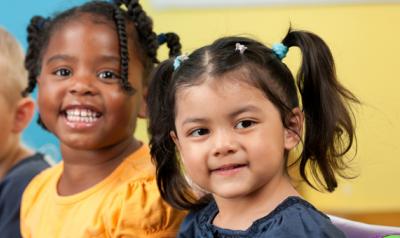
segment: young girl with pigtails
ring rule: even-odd
[[[185,213],[174,209],[162,200],[157,187],[154,166],[151,161],[149,148],[133,136],[137,118],[146,116],[144,97],[147,89],[149,75],[157,62],[157,50],[160,44],[166,42],[170,49],[170,56],[179,55],[181,47],[177,35],[170,33],[159,35],[161,42],[157,42],[157,36],[153,31],[152,21],[146,14],[137,1],[92,1],[62,12],[51,18],[33,17],[28,28],[28,39],[29,45],[25,63],[29,73],[29,85],[24,93],[32,93],[37,83],[38,89],[39,122],[46,129],[59,138],[62,157],[62,162],[54,167],[43,172],[29,184],[23,196],[21,212],[21,231],[24,238],[98,237],[175,237]]]
[[[270,48],[255,40],[243,37],[224,37],[189,54],[162,62],[156,69],[149,87],[148,104],[151,138],[150,142],[151,152],[157,166],[157,180],[162,197],[176,208],[193,210],[182,223],[178,237],[253,237],[292,238],[296,237],[313,238],[328,237],[337,238],[346,236],[333,225],[328,217],[302,198],[296,190],[287,172],[289,152],[301,143],[302,149],[298,159],[300,175],[309,185],[332,192],[337,186],[337,176],[345,177],[346,162],[343,158],[353,144],[354,132],[353,118],[349,103],[358,103],[357,98],[336,80],[334,63],[330,50],[323,40],[315,34],[305,31],[289,30],[282,42]],[[302,53],[302,63],[296,79],[282,60],[290,47],[299,47]],[[313,183],[311,177],[318,183]]]

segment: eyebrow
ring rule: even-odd
[[[191,123],[204,123],[208,121],[207,119],[203,118],[189,118],[185,119],[182,123],[182,125],[188,124]]]
[[[72,61],[77,60],[73,57],[68,55],[60,54],[56,54],[58,55],[55,55],[49,58],[46,62],[46,64],[49,64],[54,61],[61,60],[65,60]]]
[[[260,108],[253,105],[246,105],[242,107],[241,107],[234,111],[230,113],[229,112],[229,117],[233,117],[232,118],[237,116],[243,113],[248,112],[259,112],[261,111]]]
[[[49,64],[54,61],[60,60],[67,61],[76,61],[76,57],[71,56],[69,55],[59,54],[51,57],[45,62],[48,64]],[[120,63],[120,58],[116,56],[108,55],[104,55],[100,57],[102,62],[113,62]]]
[[[231,118],[233,118],[243,113],[248,112],[258,112],[262,111],[258,107],[251,105],[248,105],[241,107],[227,115]],[[208,119],[204,118],[190,117],[192,118],[188,118],[183,121],[182,124],[183,125],[190,123],[204,123],[208,121]]]
[[[106,62],[115,62],[120,63],[120,57],[109,55],[104,55],[100,57],[101,59],[101,61]]]

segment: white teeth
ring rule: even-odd
[[[95,112],[88,109],[68,109],[70,110],[66,110],[66,117],[68,121],[73,122],[80,122],[91,123],[97,121],[99,116],[98,113]]]

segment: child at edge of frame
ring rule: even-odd
[[[178,36],[174,33],[154,34],[152,21],[142,8],[138,1],[133,0],[117,1],[90,1],[81,5],[68,9],[48,18],[37,16],[32,18],[28,27],[28,48],[25,63],[29,73],[29,85],[24,92],[31,93],[37,84],[38,89],[39,123],[42,127],[55,135],[60,141],[62,162],[38,175],[28,186],[23,195],[21,211],[21,232],[24,238],[109,237],[175,237],[185,213],[170,206],[161,198],[156,182],[155,167],[152,163],[148,146],[133,136],[137,119],[146,116],[145,98],[150,73],[158,62],[157,50],[162,43],[168,43],[170,57],[179,54],[181,47]]]
[[[22,95],[22,92],[27,85],[27,72],[24,66],[24,53],[18,41],[8,32],[4,29],[0,27],[0,73],[1,77],[0,100],[0,110],[1,114],[0,123],[0,233],[2,237],[15,238],[21,237],[20,230],[20,208],[21,198],[24,190],[33,177],[43,170],[50,166],[51,160],[42,153],[33,150],[24,144],[21,138],[22,131],[28,126],[33,116],[35,105],[33,99],[26,95]]]

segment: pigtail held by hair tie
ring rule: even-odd
[[[272,49],[275,55],[281,60],[286,57],[286,55],[288,51],[288,47],[281,43],[275,43],[274,45],[273,43]]]
[[[173,66],[174,66],[174,70],[177,70],[180,66],[185,60],[189,59],[188,55],[186,54],[182,54],[184,55],[177,56],[174,61]]]

